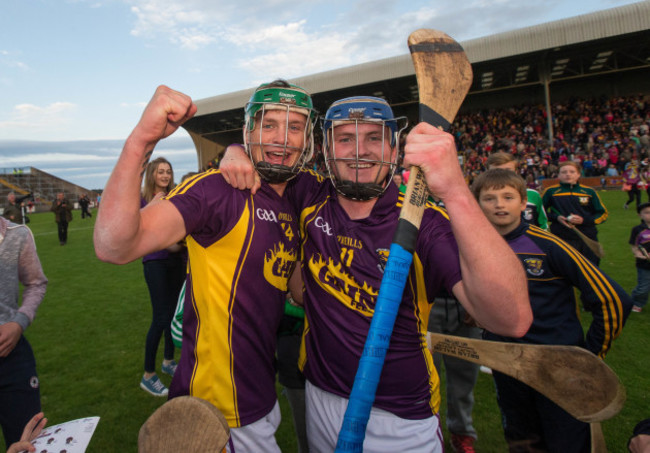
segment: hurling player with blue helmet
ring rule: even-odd
[[[389,104],[382,98],[362,96],[336,100],[328,110],[323,121],[323,151],[329,178],[306,169],[287,185],[287,194],[299,217],[303,284],[299,293],[304,303],[306,318],[299,364],[307,380],[307,433],[311,451],[322,452],[334,451],[356,372],[371,322],[386,262],[403,201],[403,194],[390,182],[398,163],[398,149],[404,121],[395,117]],[[430,192],[445,203],[446,211],[430,203],[425,209],[407,283],[398,312],[363,444],[364,451],[381,452],[406,451],[443,452],[443,445],[438,413],[440,401],[438,377],[425,339],[431,303],[442,288],[453,294],[480,324],[516,337],[526,333],[532,319],[524,275],[516,256],[485,218],[466,184],[459,166],[453,136],[423,122],[410,131],[406,140],[404,165],[419,165],[424,172]],[[221,168],[231,180],[254,184],[254,172],[240,151],[238,164],[231,163],[239,151],[231,149]]]

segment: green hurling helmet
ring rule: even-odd
[[[245,108],[244,143],[249,156],[261,178],[272,184],[285,182],[295,177],[306,162],[310,160],[313,154],[313,133],[315,120],[317,115],[310,95],[300,87],[279,80],[258,87],[251,97]],[[299,113],[305,117],[305,125],[296,125],[294,121],[290,121],[291,113]],[[296,139],[303,143],[299,146],[295,146]],[[278,115],[277,111],[285,113]],[[302,138],[295,134],[302,134]]]

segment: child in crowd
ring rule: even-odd
[[[502,169],[492,169],[480,175],[473,184],[472,190],[486,216],[519,257],[526,272],[534,323],[522,338],[508,338],[485,331],[484,338],[495,341],[541,344],[572,345],[583,347],[603,358],[611,346],[613,340],[620,334],[625,320],[631,309],[632,301],[622,288],[592,263],[561,239],[521,220],[521,213],[526,207],[526,189],[524,180],[513,172]],[[497,401],[501,412],[506,440],[511,451],[590,452],[590,437],[589,424],[579,421],[541,394],[524,384],[494,370],[493,375],[497,391]],[[576,307],[574,286],[581,291],[584,308],[592,313],[593,319],[585,338]]]
[[[650,251],[650,201],[639,205],[637,209],[638,214],[641,219],[640,224],[632,228],[629,240],[632,250],[632,252],[636,259],[637,279],[637,286],[631,291],[631,296],[634,302],[632,309],[633,312],[640,313],[647,302],[650,291],[650,258],[648,254]]]
[[[600,259],[573,230],[575,228],[594,241],[598,241],[597,230],[596,226],[607,220],[608,212],[597,193],[593,188],[580,184],[581,168],[577,162],[567,161],[559,164],[558,184],[548,187],[544,192],[542,198],[543,204],[551,224],[550,231],[568,243],[593,263],[599,265]]]
[[[546,230],[548,229],[548,219],[539,192],[533,188],[527,187],[526,192],[526,208],[522,213],[522,219],[528,223],[539,227]],[[512,171],[518,174],[518,160],[511,154],[501,152],[491,153],[486,162],[487,169],[500,168]]]

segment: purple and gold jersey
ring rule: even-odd
[[[302,172],[294,183],[289,186],[288,195],[299,213],[306,321],[300,358],[300,366],[308,380],[325,391],[348,398],[368,332],[403,198],[395,185],[391,184],[383,196],[378,199],[369,217],[352,221],[338,202],[337,193],[330,182],[311,172]],[[448,291],[461,279],[457,246],[445,211],[430,204],[425,211],[408,281],[398,313],[377,391],[374,405],[405,419],[424,419],[437,413],[439,405],[439,381],[426,342],[427,325],[431,304],[442,287]]]
[[[243,426],[254,422],[270,412],[276,401],[274,356],[276,347],[276,334],[283,312],[288,277],[297,257],[298,235],[297,219],[290,204],[265,183],[254,197],[248,191],[240,191],[227,184],[217,169],[191,177],[171,192],[168,198],[182,214],[188,235],[186,239],[189,257],[183,325],[183,337],[181,359],[170,388],[170,397],[189,394],[209,401],[222,411],[231,427]]]

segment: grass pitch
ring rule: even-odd
[[[43,409],[51,425],[87,416],[101,416],[100,421],[89,447],[88,452],[137,452],[137,433],[147,417],[166,400],[151,396],[138,388],[143,369],[144,343],[151,316],[149,299],[140,261],[121,266],[102,263],[94,256],[92,233],[95,218],[81,220],[79,211],[75,211],[66,247],[59,244],[52,213],[33,214],[29,225],[34,233],[40,258],[50,283],[34,324],[25,332],[35,352],[41,385]],[[650,304],[644,313],[631,315],[621,337],[616,341],[606,360],[618,375],[626,388],[628,397],[625,407],[619,415],[602,424],[609,452],[624,452],[633,427],[639,420],[648,417],[650,378],[647,365],[650,361]],[[635,211],[622,209],[626,194],[618,190],[599,193],[610,212],[608,221],[598,229],[606,253],[600,266],[629,292],[636,284],[636,272],[628,241],[630,230],[639,221]],[[475,391],[474,423],[479,435],[476,447],[481,452],[507,452],[491,377],[481,373]],[[283,452],[297,451],[288,403],[284,397],[279,395],[283,419],[276,436]],[[442,422],[444,427],[445,400],[443,384]],[[169,376],[159,375],[167,386],[170,382]],[[589,321],[587,314],[584,321],[586,327]],[[161,346],[158,363],[162,360]]]

